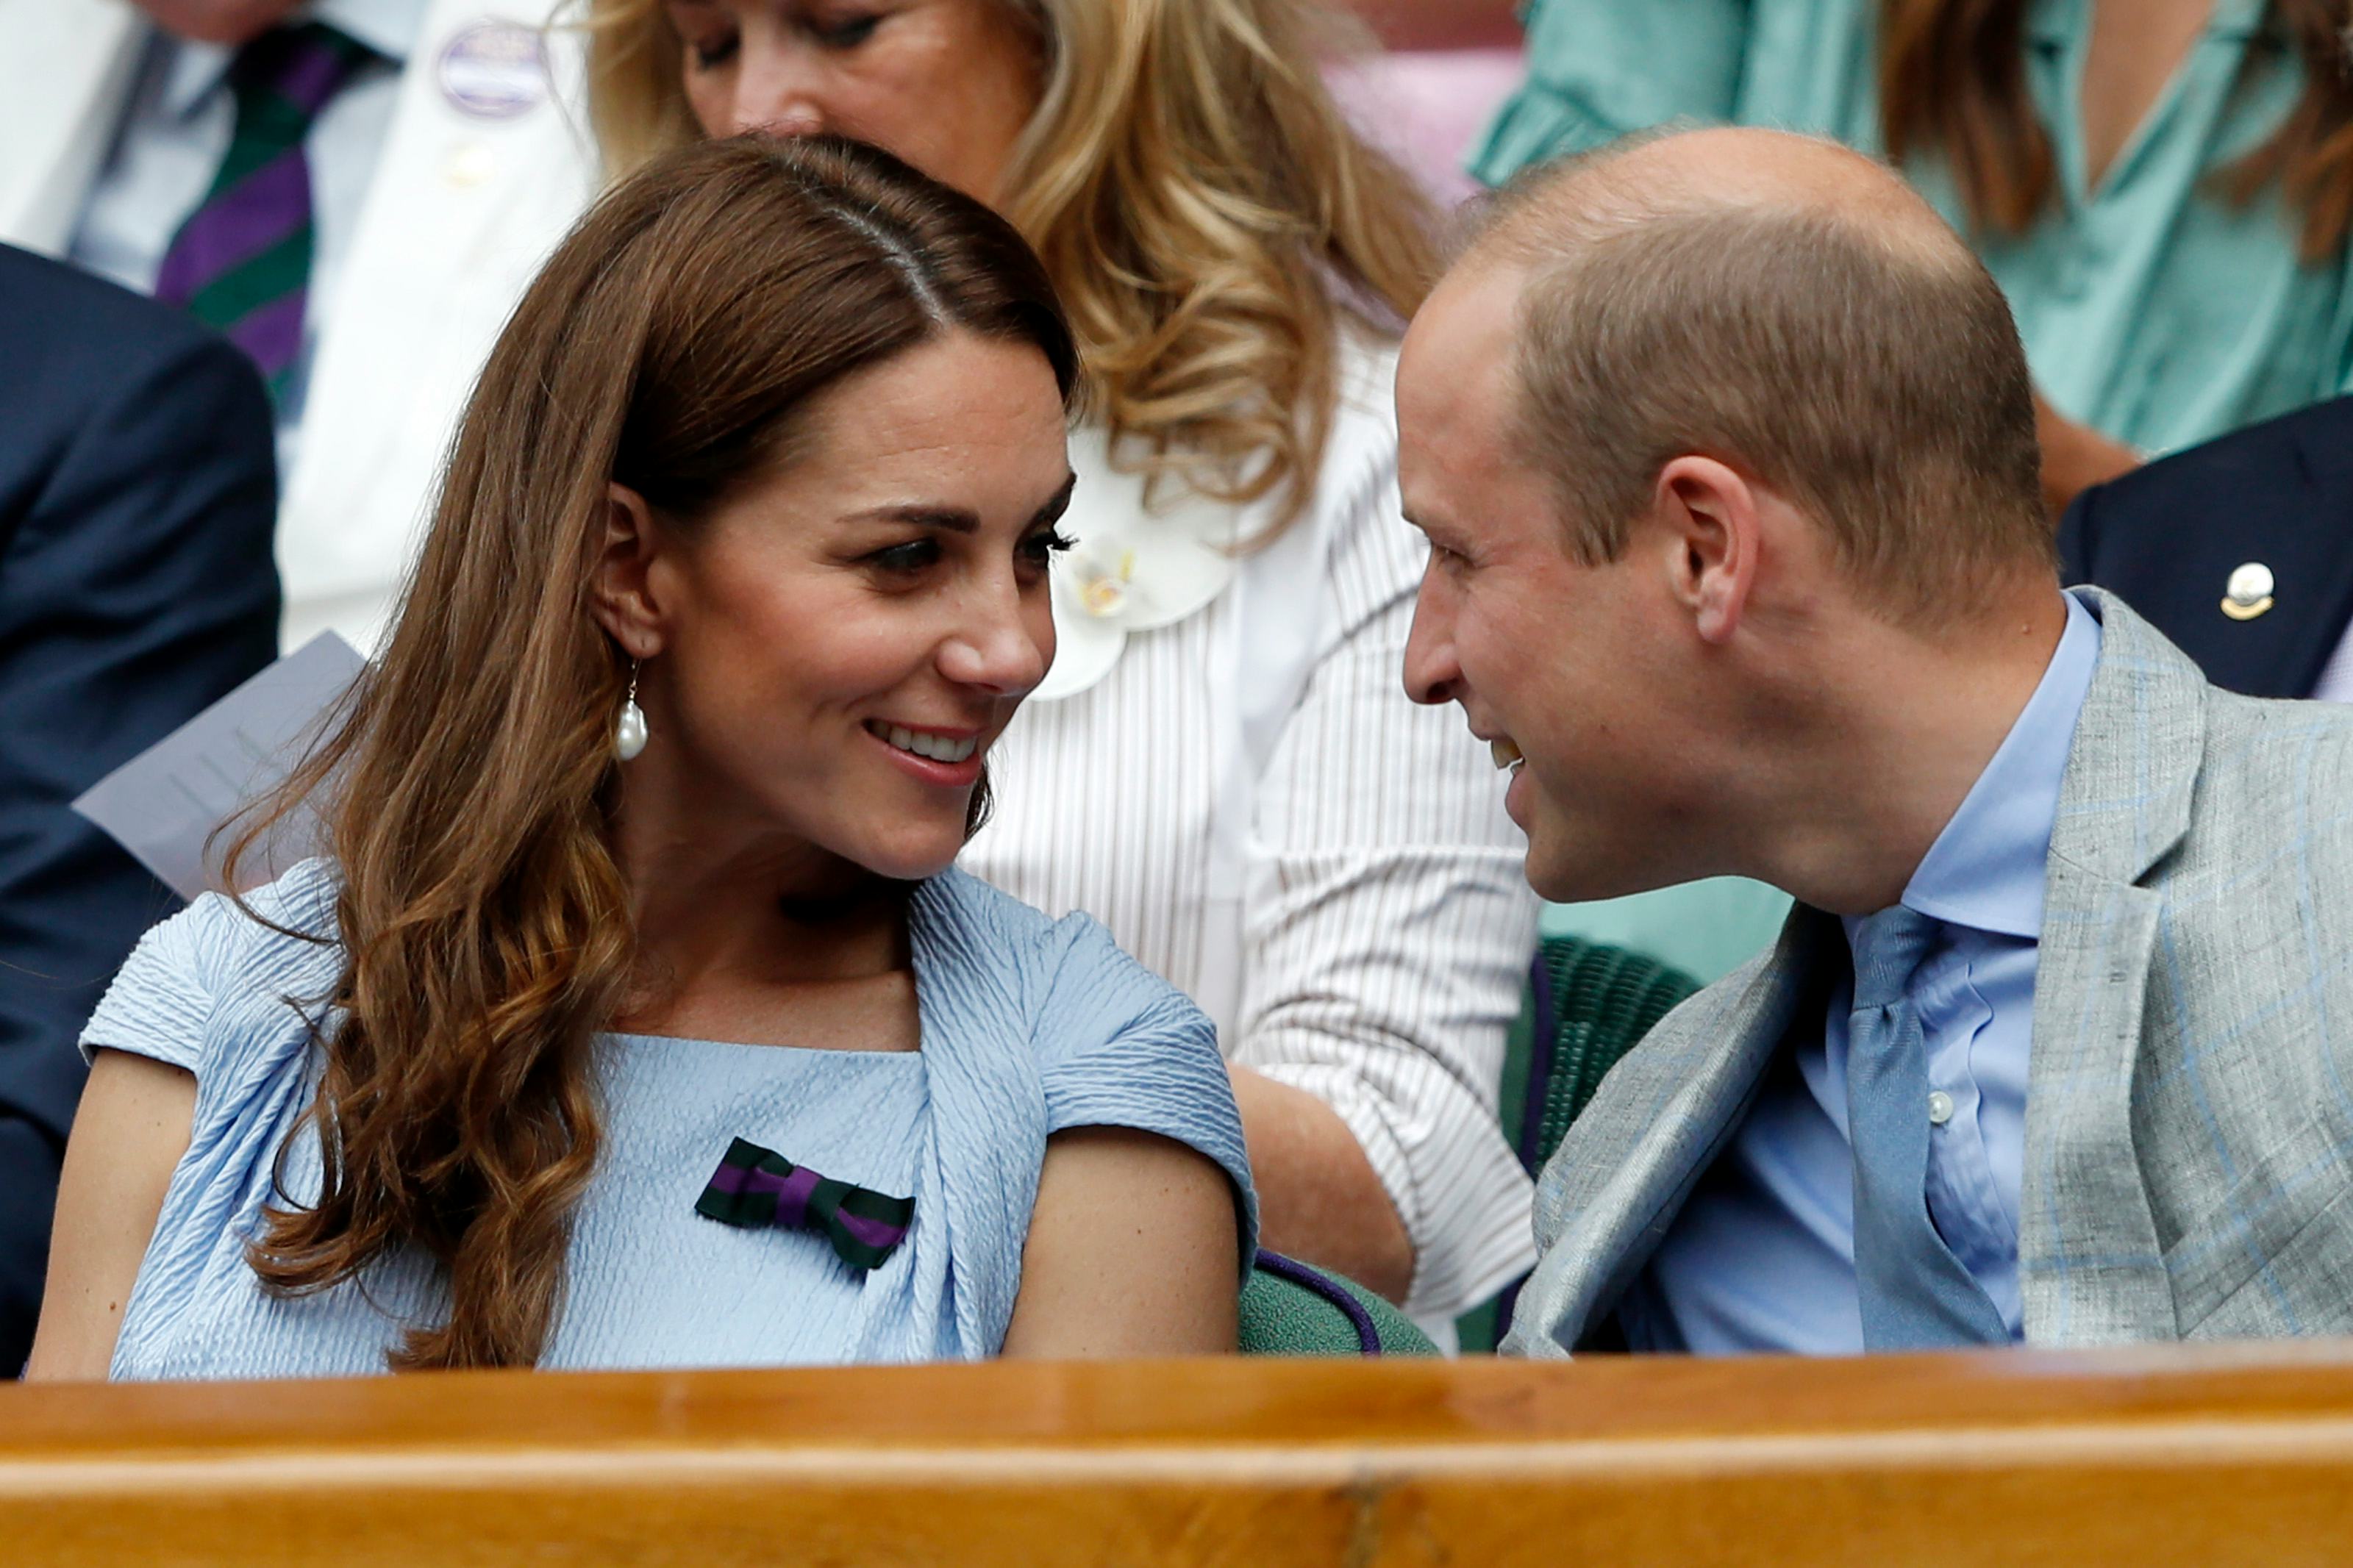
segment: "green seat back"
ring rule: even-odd
[[[1529,1174],[1538,1174],[1609,1070],[1668,1011],[1699,989],[1698,982],[1683,972],[1635,952],[1568,936],[1545,938],[1533,963],[1522,1010],[1508,1037],[1501,1109],[1504,1126]],[[1462,1350],[1492,1352],[1507,1324],[1509,1301],[1517,1285],[1457,1321]]]
[[[1561,935],[1545,940],[1531,968],[1529,988],[1507,1049],[1503,1112],[1504,1125],[1530,1173],[1538,1172],[1612,1066],[1670,1009],[1699,988],[1689,975],[1637,953]],[[1262,1249],[1240,1296],[1240,1349],[1246,1354],[1278,1356],[1436,1355],[1436,1346],[1396,1307],[1351,1281]],[[1492,1350],[1503,1326],[1499,1303],[1490,1303],[1459,1321],[1463,1350]]]
[[[1670,1010],[1701,988],[1694,977],[1641,954],[1563,935],[1544,940],[1532,970],[1527,1012],[1529,1060],[1522,1077],[1525,1089],[1514,1120],[1506,1120],[1523,1162],[1532,1175],[1539,1173],[1609,1072]]]
[[[1396,1307],[1351,1281],[1262,1249],[1240,1293],[1240,1349],[1243,1354],[1271,1356],[1433,1356],[1439,1352],[1427,1336]]]

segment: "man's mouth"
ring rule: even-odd
[[[976,733],[959,736],[913,730],[875,720],[869,720],[864,722],[868,731],[896,749],[934,761],[950,764],[961,763],[972,757],[980,742]]]
[[[1510,739],[1499,738],[1490,741],[1491,752],[1494,765],[1499,770],[1515,768],[1524,762],[1523,753]]]

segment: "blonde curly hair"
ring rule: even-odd
[[[1088,405],[1106,425],[1124,461],[1231,505],[1281,500],[1261,543],[1303,511],[1314,492],[1337,398],[1337,342],[1349,321],[1391,333],[1419,307],[1439,268],[1436,214],[1410,175],[1352,129],[1324,83],[1320,65],[1361,43],[1353,22],[1308,0],[990,0],[1014,7],[1042,40],[1045,86],[1012,159],[997,205],[1042,257],[1083,350]],[[685,99],[683,48],[658,0],[578,0],[586,5],[591,121],[612,176],[702,135]]]

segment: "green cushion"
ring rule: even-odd
[[[1538,1174],[1609,1070],[1667,1012],[1700,988],[1694,977],[1641,954],[1563,934],[1543,939],[1521,1011],[1507,1037],[1500,1110],[1504,1127],[1531,1174]],[[1461,1348],[1467,1352],[1491,1352],[1499,1341],[1502,1320],[1498,1297],[1456,1321]],[[1550,1048],[1539,1049],[1538,1030],[1546,1030]]]
[[[1244,1284],[1240,1298],[1240,1349],[1243,1354],[1271,1356],[1436,1356],[1437,1348],[1417,1326],[1392,1304],[1344,1278],[1264,1251]]]
[[[1531,1173],[1539,1173],[1612,1067],[1671,1010],[1700,988],[1694,978],[1643,955],[1568,936],[1545,939],[1537,959],[1546,996],[1535,996],[1539,1018],[1548,998],[1553,1026],[1550,1062],[1538,1061],[1530,1071],[1543,1076],[1543,1100],[1535,1120],[1518,1121],[1520,1152]]]

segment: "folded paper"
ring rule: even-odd
[[[72,809],[112,837],[185,900],[224,887],[218,860],[227,845],[213,837],[244,807],[282,782],[299,763],[365,662],[333,632],[323,632],[299,649],[266,668],[159,742],[99,781],[74,802]],[[269,880],[320,850],[325,833],[314,812],[306,807],[281,822],[252,859],[246,884]]]

